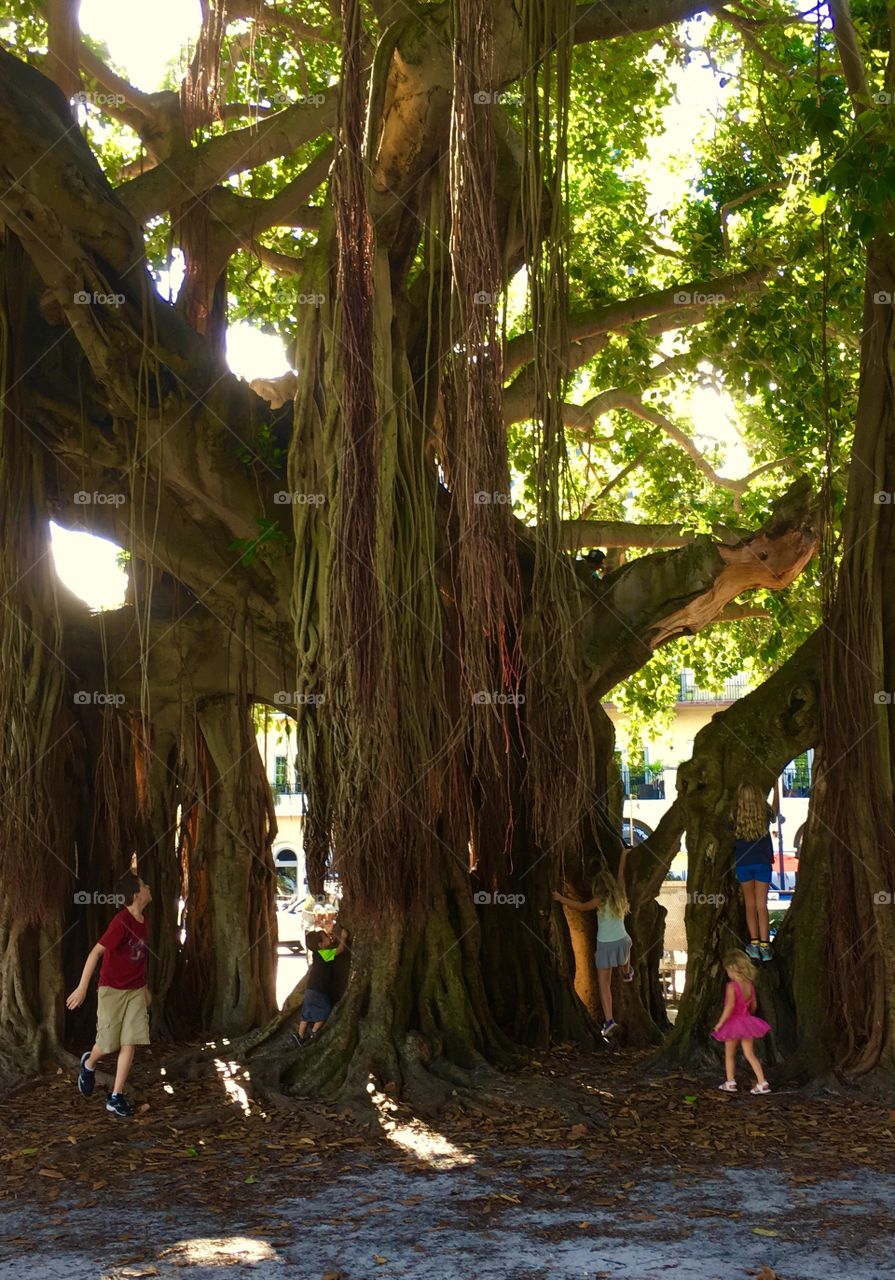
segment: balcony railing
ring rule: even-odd
[[[626,796],[644,800],[650,799],[665,800],[665,785],[664,770],[654,770],[647,767],[637,770],[632,770],[623,765],[621,772]]]
[[[784,768],[782,776],[782,793],[784,797],[798,797],[805,798],[810,796],[812,784],[812,769],[810,760],[803,755],[792,762]]]
[[[680,675],[679,702],[692,703],[708,703],[731,702],[751,691],[752,686],[744,676],[733,677],[725,680],[721,691],[711,691],[703,689],[688,679],[685,675]]]

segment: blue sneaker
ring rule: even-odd
[[[130,1117],[134,1115],[135,1109],[127,1100],[123,1094],[117,1093],[113,1093],[108,1096],[106,1106],[106,1110],[111,1113],[120,1117],[125,1118]]]
[[[601,1032],[604,1039],[609,1040],[614,1033],[618,1028],[618,1023],[613,1019],[605,1020]]]
[[[89,1050],[83,1053],[80,1060],[80,1067],[78,1079],[78,1087],[81,1094],[85,1097],[90,1097],[94,1091],[95,1083],[95,1069],[92,1070],[86,1067],[86,1063],[91,1051]]]
[[[755,960],[760,959],[761,955],[760,944],[756,942],[750,942],[744,948],[746,955],[751,959]]]
[[[759,947],[759,957],[762,962],[770,962],[773,958],[770,943],[762,942]]]

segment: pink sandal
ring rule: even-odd
[[[730,1093],[737,1092],[738,1088],[737,1084],[735,1080],[728,1080],[718,1086],[718,1090]]]
[[[755,1085],[750,1091],[752,1095],[768,1094],[772,1091],[767,1081]]]

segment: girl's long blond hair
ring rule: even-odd
[[[740,783],[737,792],[735,814],[735,833],[737,838],[755,841],[767,834],[772,813],[766,799],[766,793],[753,783]]]
[[[623,919],[628,914],[629,905],[625,889],[604,863],[596,877],[593,886],[593,896],[599,899],[602,905],[602,909],[606,909],[613,915]]]
[[[734,949],[725,954],[722,961],[723,967],[727,970],[732,971],[736,977],[754,986],[757,976],[757,968],[745,952],[740,949]]]

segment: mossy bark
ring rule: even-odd
[[[275,827],[270,790],[252,737],[245,748],[249,707],[230,696],[207,700],[198,710],[200,782],[196,843],[189,853],[185,918],[186,936],[175,990],[170,994],[180,1021],[188,1015],[192,1028],[236,1036],[265,1023],[275,1014],[276,929],[275,910],[275,878],[271,847]]]
[[[745,912],[734,872],[734,837],[731,823],[737,786],[747,779],[768,790],[786,763],[815,742],[818,729],[819,633],[815,633],[766,683],[717,716],[697,735],[692,759],[678,769],[678,795],[685,814],[688,861],[688,900],[686,916],[688,958],[685,990],[675,1024],[662,1054],[666,1061],[677,1062],[716,1057],[716,1049],[709,1033],[721,1009],[725,976],[721,960],[726,951],[745,945]],[[760,985],[760,1011],[771,1021],[774,1013]]]

